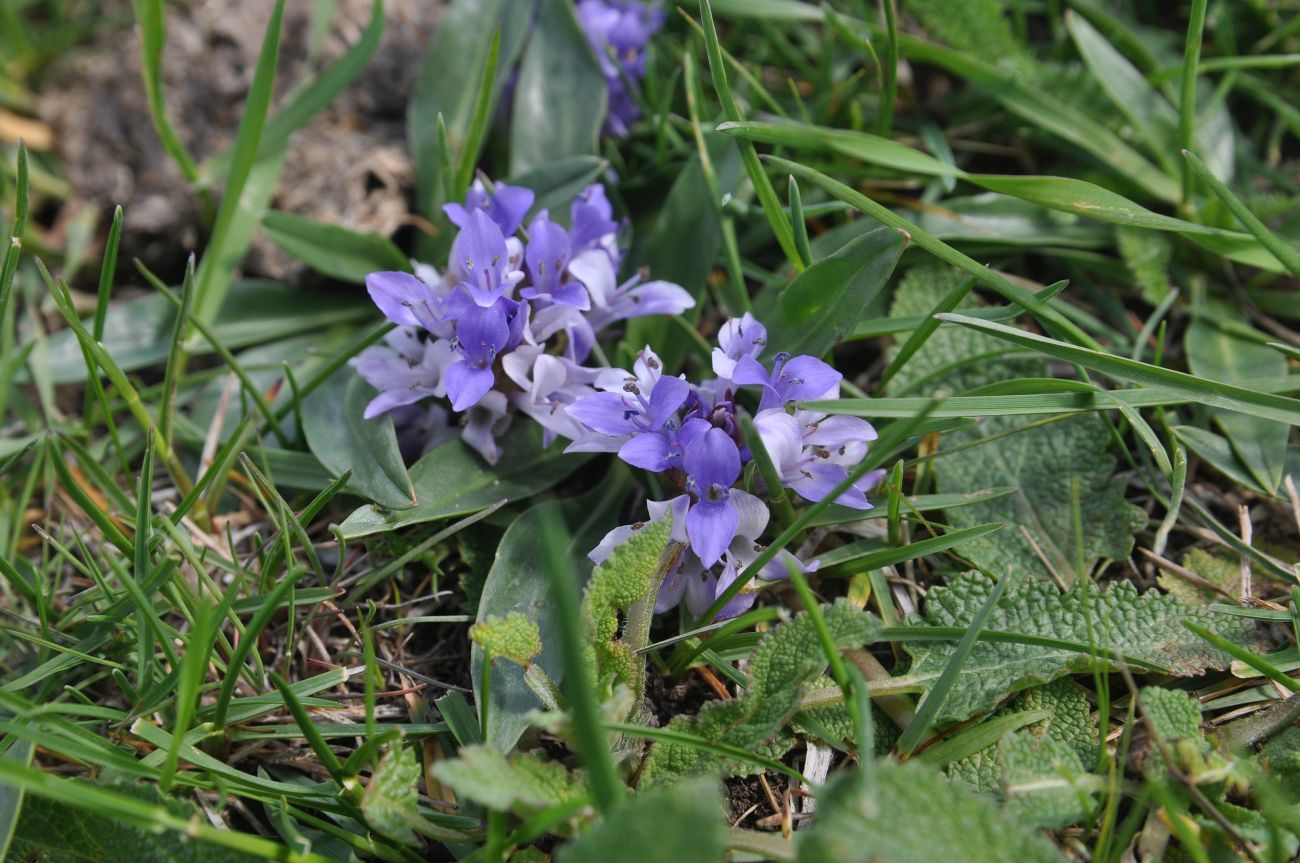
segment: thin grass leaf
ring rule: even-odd
[[[586,773],[593,800],[600,811],[607,811],[623,797],[625,790],[618,776],[603,729],[599,703],[589,679],[584,642],[585,627],[580,618],[580,600],[576,583],[568,566],[569,553],[564,544],[570,533],[554,508],[544,511],[541,532],[544,567],[551,584],[558,645],[564,668],[564,688],[569,699],[575,742]]]
[[[794,239],[793,229],[752,144],[741,146],[742,161],[775,236],[785,255],[796,272],[802,271],[803,267]],[[724,113],[730,121],[742,120],[741,112],[730,87],[709,0],[700,0],[700,19],[704,33],[705,46],[715,90],[722,105]]]
[[[949,693],[957,681],[962,667],[969,656],[982,629],[1005,589],[1007,579],[1004,577],[996,580],[986,600],[974,617],[939,678],[919,706],[913,719],[903,731],[896,746],[899,753],[905,757],[911,753],[934,721]]]
[[[140,39],[140,55],[146,99],[154,125],[165,152],[177,163],[187,180],[192,183],[198,179],[199,172],[195,161],[177,134],[168,115],[162,87],[162,55],[166,42],[164,0],[134,0],[134,7]]]
[[[1184,625],[1198,636],[1234,658],[1244,663],[1292,692],[1300,692],[1300,682],[1293,678],[1253,652],[1233,642],[1190,621],[1184,621]]]
[[[210,722],[216,730],[224,730],[233,693],[249,652],[257,642],[258,637],[270,620],[281,608],[286,596],[306,570],[300,568],[289,571],[266,597],[244,630],[234,651],[230,656]]]
[[[232,251],[231,232],[246,184],[258,160],[259,149],[275,82],[284,5],[284,0],[276,0],[267,27],[232,152],[231,163],[221,203],[196,277],[194,303],[195,317],[207,324],[214,321],[229,289],[230,268],[236,263],[229,260]]]
[[[1208,4],[1208,0],[1192,0],[1183,55],[1181,80],[1179,94],[1179,143],[1184,153],[1196,148],[1195,138],[1197,113],[1197,82],[1202,44]],[[1193,169],[1189,166],[1183,171],[1182,186],[1182,201],[1185,206],[1191,201]]]
[[[1296,277],[1300,279],[1300,250],[1286,240],[1276,235],[1235,196],[1223,183],[1216,178],[1199,158],[1187,148],[1181,151],[1191,173],[1205,183],[1244,227]],[[1203,0],[1197,0],[1204,7]]]
[[[1073,345],[1006,326],[955,313],[938,315],[941,320],[975,329],[1006,341],[1036,350],[1048,356],[1117,378],[1166,389],[1195,401],[1300,426],[1300,400],[1270,394],[1224,383],[1205,380],[1196,376]]]
[[[449,188],[449,200],[458,201],[463,199],[471,183],[478,157],[485,135],[494,98],[493,84],[499,59],[502,31],[498,27],[494,32],[488,52],[484,60],[473,111],[458,164],[455,169],[453,184]],[[440,132],[445,137],[445,125]]]
[[[186,644],[186,650],[181,662],[176,698],[176,713],[174,726],[159,780],[160,786],[165,790],[170,788],[180,759],[182,742],[190,729],[190,724],[195,716],[200,689],[207,672],[214,639],[216,634],[217,621],[211,609],[201,604],[193,610],[194,620]]]

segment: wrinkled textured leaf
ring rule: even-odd
[[[581,783],[558,761],[549,761],[530,754],[515,754],[508,756],[494,748],[482,745],[473,745],[460,748],[457,759],[436,762],[432,771],[436,779],[449,786],[460,796],[497,811],[517,811],[543,808],[560,803],[583,791]]]
[[[131,861],[135,863],[253,863],[261,858],[201,842],[187,841],[175,833],[152,833],[111,817],[104,817],[36,795],[26,795],[7,860],[49,863],[105,863],[109,861]],[[141,801],[163,807],[176,816],[203,818],[198,809],[182,801],[165,796],[152,785],[119,783],[113,786],[113,790]]]
[[[578,838],[560,849],[556,859],[557,863],[609,863],[613,861],[634,859],[638,863],[716,863],[724,858],[726,835],[717,786],[709,780],[693,780],[647,791],[620,805]]]
[[[369,420],[363,418],[364,410],[376,391],[348,367],[335,374],[302,402],[303,430],[312,453],[336,476],[352,471],[347,488],[387,509],[401,510],[414,506],[417,500],[411,479],[403,462],[391,418],[386,415]]]
[[[1243,645],[1254,645],[1258,639],[1252,626],[1241,620],[1188,605],[1177,597],[1152,591],[1140,595],[1130,582],[1117,582],[1104,591],[1091,582],[1081,580],[1063,595],[1051,582],[1026,582],[1000,600],[987,621],[985,629],[1092,644],[1166,667],[1176,676],[1194,676],[1208,669],[1226,669],[1231,659],[1193,634],[1183,625],[1185,620],[1197,623]],[[938,719],[956,722],[991,708],[1008,695],[1071,673],[1085,671],[1105,660],[1054,647],[979,640],[963,666],[960,681],[948,695]],[[933,587],[927,595],[925,623],[945,627],[967,627],[995,583],[986,575],[972,571],[955,578],[949,585]],[[928,642],[907,645],[915,659],[908,673],[893,680],[927,690],[937,680],[955,648],[952,642]]]
[[[1216,326],[1203,316],[1192,321],[1183,340],[1190,369],[1196,376],[1241,385],[1244,381],[1284,378],[1287,373],[1285,356],[1263,344],[1267,337],[1260,333],[1258,342]],[[1286,446],[1290,428],[1287,424],[1216,408],[1214,415],[1236,454],[1258,484],[1269,493],[1274,492],[1280,483],[1286,460]]]
[[[1015,486],[1019,491],[1006,498],[945,511],[951,525],[958,529],[994,521],[1007,523],[1005,530],[962,546],[962,555],[982,568],[1016,578],[1048,578],[1053,571],[1066,582],[1090,571],[1099,559],[1122,559],[1132,551],[1132,534],[1146,522],[1145,513],[1124,501],[1124,482],[1114,475],[1115,460],[1109,451],[1111,438],[1103,418],[1086,414],[1015,434],[936,461],[935,470],[940,492],[953,493],[994,486]],[[892,390],[899,393],[915,383],[924,392],[958,392],[999,381],[1047,374],[1047,367],[1036,360],[1007,360],[989,356],[1006,350],[1006,345],[982,334],[945,326],[938,330],[892,381]],[[892,316],[927,315],[956,284],[959,277],[950,269],[936,265],[912,269],[899,287],[891,312]],[[1018,417],[989,417],[970,430],[945,435],[944,449],[1016,430],[1028,422]],[[1076,543],[1076,528],[1082,532]]]
[[[917,764],[880,761],[865,769],[842,770],[818,792],[817,822],[810,830],[798,833],[797,863],[930,863],[934,861],[1004,861],[1008,863],[1060,863],[1061,858],[1054,845],[998,810],[994,803],[947,781],[937,772]]]
[[[477,512],[502,500],[515,501],[529,497],[554,485],[583,464],[589,458],[581,454],[564,455],[562,443],[542,449],[540,430],[533,423],[518,423],[499,440],[502,451],[507,454],[497,466],[488,465],[479,454],[458,440],[452,441],[431,451],[414,464],[409,471],[417,502],[414,507],[397,511],[383,510],[371,504],[352,512],[340,528],[348,539],[390,531],[435,520]]]
[[[1021,732],[1038,739],[1048,738],[1070,747],[1083,764],[1091,764],[1096,758],[1097,734],[1089,703],[1082,690],[1071,681],[1063,679],[1021,692],[994,715],[999,716],[1043,710],[1050,710],[1050,715],[1024,728]],[[986,792],[1001,792],[1003,769],[998,743],[980,751],[952,763],[947,768],[948,776],[969,786],[975,790]]]
[[[887,282],[907,242],[906,234],[890,228],[880,227],[852,240],[829,256],[815,263],[792,280],[765,310],[760,303],[759,313],[768,328],[768,355],[779,351],[821,356],[852,333],[859,319]]]
[[[1224,590],[1230,597],[1238,596],[1240,591],[1241,569],[1237,561],[1223,559],[1201,548],[1191,548],[1183,558],[1182,566],[1214,585]],[[1204,605],[1227,601],[1224,594],[1201,586],[1175,573],[1162,570],[1157,574],[1157,582],[1161,588],[1193,605]]]
[[[647,600],[653,602],[651,596],[666,573],[659,567],[668,544],[672,521],[670,516],[639,528],[593,571],[584,594],[583,617],[588,628],[588,643],[592,651],[593,668],[598,682],[611,675],[613,680],[631,686],[640,682],[645,659],[635,656],[635,646],[619,639],[619,615],[635,603]]]
[[[397,745],[386,753],[376,766],[362,798],[361,807],[370,826],[385,836],[411,844],[418,840],[411,826],[421,820],[418,809],[418,785],[422,772],[421,762],[412,751]]]
[[[798,709],[806,689],[826,669],[826,657],[811,620],[804,612],[765,635],[748,662],[749,684],[741,697],[706,705],[697,716],[676,716],[668,728],[752,751],[761,751],[770,745]],[[674,776],[707,772],[734,772],[743,775],[754,770],[751,765],[675,743],[655,742],[642,768],[642,782],[653,782]],[[875,617],[841,600],[822,609],[833,642],[841,649],[857,648],[876,639],[881,624]]]
[[[511,172],[516,173],[538,167],[554,160],[596,152],[598,135],[606,113],[607,88],[600,65],[577,20],[573,3],[566,0],[541,0],[535,26],[524,54],[515,88],[511,127]]]
[[[1077,752],[1067,743],[1048,737],[1037,737],[1022,731],[1004,737],[999,748],[1003,767],[1002,784],[1006,811],[1023,825],[1041,828],[1058,828],[1082,821],[1093,807],[1097,777],[1086,772]]]
[[[538,626],[520,612],[514,612],[503,617],[486,619],[471,626],[469,633],[471,641],[483,649],[489,657],[507,659],[526,668],[541,651],[542,647]]]

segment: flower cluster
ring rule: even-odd
[[[367,419],[391,411],[407,448],[428,449],[454,435],[444,408],[418,406],[430,397],[448,398],[452,412],[462,414],[462,438],[492,464],[500,457],[495,438],[507,428],[514,412],[523,412],[544,426],[547,443],[557,434],[571,439],[585,432],[562,408],[597,392],[595,384],[602,371],[584,366],[602,329],[625,319],[655,314],[678,314],[695,303],[682,287],[663,281],[643,282],[641,274],[621,283],[617,276],[623,255],[617,243],[620,228],[601,184],[589,186],[571,202],[567,229],[541,210],[521,229],[536,197],[531,189],[500,184],[490,189],[477,182],[463,204],[448,204],[443,210],[458,229],[445,273],[421,264],[414,273],[377,272],[365,280],[370,297],[397,329],[353,360],[354,367],[379,393],[364,411]]]
[[[632,371],[606,370],[595,375],[596,392],[573,400],[565,412],[587,431],[574,437],[568,451],[609,451],[635,467],[667,475],[683,492],[670,500],[649,502],[650,521],[671,515],[673,536],[690,550],[662,585],[656,609],[663,612],[685,598],[688,610],[699,617],[763,550],[758,541],[769,521],[769,510],[760,497],[738,486],[751,456],[738,422],[737,396],[748,387],[758,396],[754,425],[779,474],[782,485],[808,501],[824,500],[864,458],[876,432],[865,420],[791,408],[793,401],[836,399],[842,375],[815,357],[776,353],[769,364],[759,360],[766,346],[766,329],[749,314],[725,323],[711,361],[716,378],[696,385],[664,373],[659,358],[648,346],[640,353]],[[865,494],[884,474],[874,470],[851,485],[833,502],[858,509],[871,508]],[[598,563],[631,535],[635,525],[614,529],[589,556]],[[784,550],[758,573],[761,579],[775,580],[786,576],[788,565],[803,566]],[[753,603],[754,592],[742,592],[721,611],[722,618],[737,615]]]
[[[577,7],[578,19],[599,60],[608,88],[608,113],[605,131],[617,137],[626,136],[631,125],[639,115],[637,103],[629,88],[637,86],[646,73],[645,49],[651,38],[663,26],[664,12],[637,0],[579,0]]]

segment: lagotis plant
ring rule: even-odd
[[[680,313],[695,304],[682,286],[635,277],[618,284],[618,227],[601,185],[590,186],[572,203],[568,230],[538,212],[522,238],[515,236],[535,196],[530,190],[501,184],[489,193],[480,182],[462,204],[447,205],[446,214],[459,228],[445,273],[420,265],[415,276],[400,272],[375,272],[366,279],[370,297],[397,329],[353,360],[358,373],[380,391],[364,411],[367,419],[391,412],[410,448],[426,451],[452,437],[447,408],[420,404],[431,397],[447,399],[452,412],[464,415],[463,439],[492,464],[502,456],[495,439],[520,411],[541,424],[547,445],[558,436],[570,439],[566,452],[610,452],[634,467],[668,476],[683,494],[648,504],[652,522],[671,514],[674,540],[690,547],[663,582],[656,609],[663,612],[684,600],[697,617],[764,549],[758,542],[771,517],[764,499],[737,486],[753,457],[737,421],[741,392],[758,395],[754,424],[784,486],[808,501],[821,501],[860,463],[876,433],[866,420],[791,408],[796,401],[837,398],[842,375],[819,358],[778,353],[765,365],[766,328],[749,314],[725,322],[711,360],[715,377],[696,384],[665,373],[660,358],[649,345],[639,352],[631,371],[583,365],[596,348],[596,335],[615,322],[644,315]],[[884,474],[874,470],[839,495],[836,504],[869,510],[866,493]],[[589,556],[599,564],[639,526],[629,525],[612,530]],[[783,579],[790,564],[809,570],[785,550],[760,570],[761,581]],[[735,616],[753,604],[752,589],[729,601],[719,616]]]

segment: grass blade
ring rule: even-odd
[[[969,656],[984,625],[1005,590],[1007,580],[1005,576],[996,580],[987,598],[974,617],[939,678],[918,708],[912,721],[903,731],[896,745],[897,750],[904,758],[915,749],[934,720],[952,688],[956,683],[962,667]]]
[[[278,62],[280,37],[285,0],[277,0],[269,20],[232,153],[231,164],[220,207],[196,277],[194,302],[195,316],[204,323],[212,323],[229,289],[229,250],[230,234],[246,184],[258,158],[261,139],[271,101]]]
[[[1048,356],[1120,379],[1162,388],[1185,396],[1189,400],[1300,426],[1300,400],[1257,391],[1224,383],[1205,380],[1196,376],[1081,347],[998,324],[958,314],[939,314],[941,320],[962,325],[1013,343],[1036,350]]]

